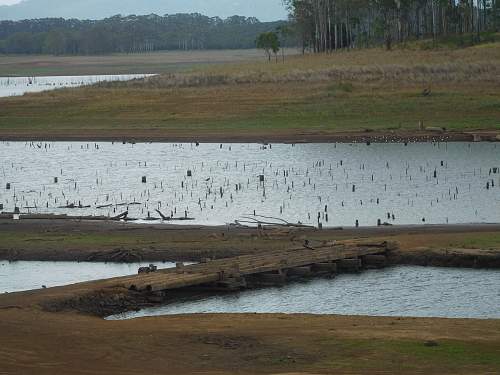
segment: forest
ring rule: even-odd
[[[98,21],[55,18],[0,22],[0,53],[15,54],[89,55],[112,53],[136,53],[166,50],[233,49],[255,48],[255,40],[260,33],[272,31],[284,23],[283,21],[271,22],[261,22],[255,18],[235,16],[225,19],[204,16],[200,14],[181,14],[161,16],[153,15],[142,16],[116,16]]]
[[[452,38],[460,45],[469,45],[479,42],[490,33],[498,32],[500,25],[500,0],[285,0],[295,23],[295,28],[304,49],[310,49],[320,53],[345,48],[357,48],[384,44],[387,49],[391,49],[394,44],[403,44],[409,41],[423,39],[434,41],[439,39]]]
[[[290,15],[288,21],[260,22],[257,18],[236,16],[224,19],[196,14],[125,16],[119,15],[102,20],[85,20],[53,18],[13,21],[0,21],[0,53],[11,54],[92,55],[112,53],[140,53],[163,50],[186,50],[241,49],[255,48],[259,35],[266,33],[275,33],[281,46],[301,46],[303,51],[326,52],[347,48],[363,48],[383,45],[388,49],[414,41],[425,40],[429,48],[435,47],[434,43],[449,39],[455,46],[462,47],[497,38],[494,33],[498,32],[500,27],[500,0],[284,0]]]

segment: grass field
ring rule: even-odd
[[[189,57],[178,58],[182,72],[171,71],[156,78],[125,83],[109,83],[87,88],[67,89],[15,98],[0,99],[0,137],[60,139],[78,138],[85,139],[116,139],[166,140],[171,139],[228,140],[240,138],[244,140],[279,139],[292,135],[299,139],[308,135],[327,136],[341,132],[377,131],[382,133],[399,132],[418,133],[418,125],[421,120],[427,126],[445,127],[453,131],[482,130],[500,132],[500,42],[462,49],[443,49],[427,51],[406,49],[389,52],[378,49],[343,52],[330,55],[290,56],[285,63],[269,63],[257,58],[258,52],[241,55],[234,63],[235,56],[209,60],[215,63],[209,65],[203,52],[193,58],[197,63],[188,63]],[[431,95],[423,96],[424,89],[430,89]]]

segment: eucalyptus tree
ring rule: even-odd
[[[257,37],[256,44],[257,48],[263,49],[270,62],[273,53],[276,57],[277,62],[277,55],[280,49],[280,44],[278,34],[274,32],[266,32],[261,34]]]
[[[391,49],[393,44],[424,38],[431,38],[435,40],[443,36],[470,34],[475,40],[479,38],[482,32],[498,30],[500,14],[499,0],[285,0],[293,19],[298,26],[304,46],[316,52],[328,52],[342,48],[351,48],[355,46],[375,44],[385,44],[387,49]]]

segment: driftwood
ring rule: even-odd
[[[64,206],[60,206],[57,208],[64,209],[72,209],[76,208],[75,204],[70,204],[68,205]]]
[[[301,223],[291,223],[283,219],[279,218],[265,216],[259,215],[252,216],[243,216],[242,219],[235,220],[236,225],[242,225],[242,223],[262,225],[265,226],[294,227],[297,228],[308,228],[313,229],[316,227],[308,225],[305,225]],[[261,218],[271,220],[275,220],[278,222],[273,222],[260,220],[256,218]]]
[[[138,202],[134,202],[130,203],[120,203],[116,204],[116,207],[125,206],[131,206],[138,205],[142,205],[142,203]]]
[[[132,250],[116,249],[112,251],[98,251],[93,253],[86,257],[85,261],[91,262],[94,261],[123,262],[128,263],[140,262],[143,261],[143,257],[139,254]]]
[[[80,205],[82,204],[76,205],[72,203],[73,204],[71,204],[64,206],[60,206],[57,208],[64,209],[77,209],[89,208],[92,206],[88,205]]]
[[[169,218],[165,216],[162,212],[157,209],[156,211],[160,216],[162,219],[163,220],[168,220]]]
[[[112,207],[112,204],[110,204],[106,205],[96,206],[96,209],[100,209]]]
[[[111,220],[123,220],[127,219],[128,215],[129,212],[127,211],[124,212],[116,216],[111,218]]]
[[[171,217],[165,216],[162,212],[157,209],[155,211],[159,214],[163,221],[190,221],[195,220],[195,218],[185,217]]]

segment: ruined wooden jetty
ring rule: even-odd
[[[305,241],[302,246],[292,246],[288,249],[215,260],[207,259],[199,264],[187,265],[178,262],[176,267],[156,271],[155,265],[150,266],[147,273],[84,283],[42,291],[37,294],[40,305],[50,311],[76,310],[101,316],[107,316],[148,306],[175,301],[178,296],[193,293],[231,292],[244,289],[274,285],[281,285],[291,280],[315,277],[331,277],[340,272],[358,272],[366,268],[381,268],[388,264],[387,256],[390,251],[397,249],[395,244],[386,242],[372,243],[350,242],[322,242],[317,245]]]
[[[152,293],[191,287],[239,289],[256,286],[283,283],[289,279],[342,272],[358,272],[363,268],[381,267],[386,265],[386,254],[392,245],[386,242],[373,244],[325,244],[314,248],[307,246],[293,248],[283,251],[275,251],[265,254],[249,255],[217,260],[208,260],[199,264],[186,266],[179,262],[175,268],[144,275],[133,276],[116,279],[118,286],[134,291]]]

